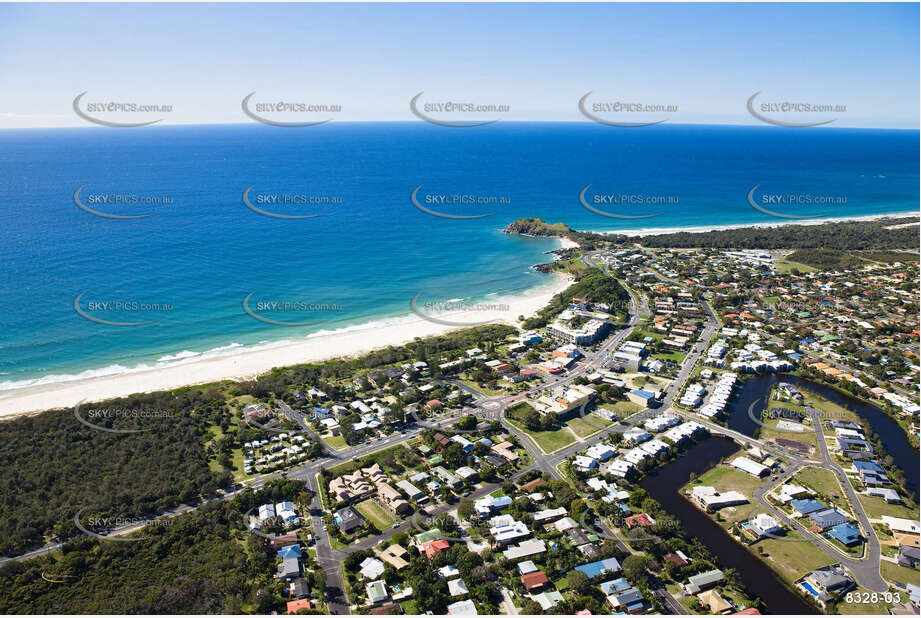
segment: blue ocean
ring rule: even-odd
[[[617,128],[588,123],[503,123],[473,128],[449,128],[419,123],[331,123],[302,129],[248,125],[0,131],[0,390],[168,364],[194,357],[407,318],[411,299],[478,300],[519,294],[547,280],[530,266],[550,259],[556,240],[505,236],[500,230],[517,217],[535,217],[597,232],[784,222],[751,206],[751,191],[773,211],[828,218],[919,212],[918,131],[662,125],[642,128]],[[772,202],[766,195],[823,195],[821,204]]]

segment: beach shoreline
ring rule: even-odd
[[[746,228],[772,228],[793,225],[809,226],[830,223],[838,223],[852,221],[867,221],[883,219],[895,219],[909,217],[921,217],[918,211],[907,211],[902,213],[895,213],[872,215],[862,215],[832,218],[823,218],[800,220],[787,220],[775,222],[742,223],[738,224],[716,225],[704,225],[692,227],[650,228],[645,228],[625,230],[611,230],[599,231],[594,233],[608,235],[623,235],[629,237],[641,237],[655,235],[673,234],[678,232],[699,233]],[[579,230],[586,232],[594,232],[593,230]]]
[[[571,277],[555,273],[544,283],[515,296],[492,299],[473,304],[471,310],[446,312],[433,315],[431,321],[414,313],[394,323],[383,326],[378,322],[353,326],[344,331],[308,336],[299,340],[259,346],[235,348],[222,355],[189,358],[182,362],[159,367],[128,369],[124,372],[23,387],[0,392],[0,418],[39,413],[50,409],[71,407],[83,402],[89,403],[113,398],[230,380],[236,381],[250,379],[276,368],[340,358],[354,358],[385,347],[403,345],[418,337],[429,337],[488,323],[503,323],[516,325],[518,316],[531,316],[572,283]],[[576,243],[566,239],[559,239],[562,248],[577,247]]]

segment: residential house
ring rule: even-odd
[[[335,513],[334,520],[339,529],[343,532],[347,534],[354,530],[363,526],[365,522],[362,516],[356,510],[349,506],[342,509]]]
[[[694,575],[688,578],[688,581],[681,585],[686,594],[697,594],[702,591],[711,587],[724,579],[723,571],[716,569]]]

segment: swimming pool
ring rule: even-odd
[[[800,585],[814,596],[818,598],[819,594],[818,593],[809,583],[804,581]]]

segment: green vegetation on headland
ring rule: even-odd
[[[875,262],[880,263],[907,262],[919,262],[919,256],[915,254],[894,251],[854,252],[820,248],[798,250],[786,256],[786,260],[806,265],[824,271],[840,270],[861,268]]]
[[[614,235],[578,231],[561,222],[550,224],[539,218],[523,218],[511,222],[503,231],[508,234],[519,234],[528,236],[565,238],[577,243],[582,250],[594,250],[609,247],[624,241],[626,237]],[[569,257],[565,250],[558,252],[564,257]]]
[[[894,249],[919,249],[918,218],[904,217],[869,220],[843,221],[812,225],[791,224],[774,227],[747,227],[701,232],[678,232],[637,236],[622,234],[602,234],[576,231],[563,223],[549,224],[538,218],[527,218],[514,221],[506,227],[505,232],[533,236],[566,238],[577,242],[583,250],[591,250],[624,243],[637,243],[645,247],[662,248],[780,249],[819,249],[843,251],[876,251],[875,256],[869,254],[862,256],[872,261],[889,262],[898,260],[909,261]]]
[[[603,303],[609,306],[612,314],[617,313],[625,313],[630,300],[630,295],[617,280],[597,271],[593,271],[552,298],[546,306],[539,310],[537,316],[525,320],[522,324],[523,329],[532,329],[544,326],[571,304],[573,298],[589,298],[594,303]]]
[[[565,224],[560,222],[551,224],[545,222],[539,218],[525,218],[514,221],[507,226],[504,233],[543,237],[567,237],[575,232],[572,228]]]
[[[139,535],[145,537],[133,542],[117,542],[81,536],[64,545],[61,552],[26,561],[6,563],[0,570],[0,614],[226,614],[283,612],[282,584],[274,578],[276,557],[261,537],[248,532],[246,513],[258,505],[286,500],[299,501],[303,499],[304,484],[294,481],[278,481],[257,492],[247,491],[232,500],[211,503],[160,525],[147,526]]]
[[[834,222],[817,225],[787,225],[776,227],[750,227],[702,232],[679,232],[638,237],[629,239],[647,247],[690,248],[759,249],[811,249],[818,248],[840,250],[872,250],[917,249],[919,245],[918,226],[893,227],[909,223],[918,223],[916,218],[885,219]]]

